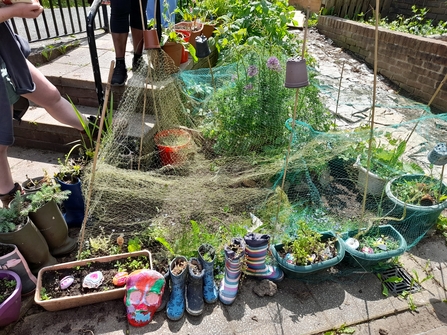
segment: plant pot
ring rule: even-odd
[[[68,227],[58,206],[55,201],[50,201],[34,212],[29,212],[29,217],[44,237],[47,242],[50,252],[54,256],[58,256],[70,253],[77,247],[77,241],[68,236]]]
[[[202,34],[203,35],[208,39],[213,36],[215,28],[215,24],[206,23],[202,25],[204,26],[203,27]]]
[[[346,243],[347,239],[357,235],[358,230],[355,230],[342,234],[342,239],[346,252],[345,258],[350,265],[354,267],[361,267],[366,269],[370,269],[376,266],[380,263],[384,263],[395,257],[402,255],[407,250],[407,243],[400,233],[390,225],[383,225],[373,228],[371,232],[380,236],[388,236],[394,238],[399,244],[397,249],[370,254],[370,253],[360,251],[354,248],[350,245]]]
[[[304,87],[309,85],[307,67],[306,60],[300,57],[292,58],[287,61],[286,66],[286,70],[285,87],[290,88],[299,88]]]
[[[63,216],[67,225],[69,228],[76,227],[80,227],[84,219],[85,206],[82,192],[81,183],[80,179],[78,178],[76,183],[68,183],[57,178],[55,179],[61,187],[61,191],[70,190],[71,192],[68,199],[63,201],[63,207],[64,211]]]
[[[27,262],[30,269],[33,274],[37,274],[39,270],[43,267],[57,264],[57,260],[50,254],[48,245],[45,239],[30,219],[27,217],[27,222],[20,228],[14,232],[0,233],[0,242],[3,243],[16,245],[20,252]]]
[[[277,244],[271,247],[272,254],[276,260],[279,266],[285,273],[286,277],[291,278],[306,278],[310,276],[315,276],[319,272],[326,269],[336,265],[342,261],[345,255],[345,251],[344,244],[337,240],[336,245],[337,251],[337,255],[334,257],[325,261],[305,266],[301,266],[289,263],[277,252],[283,248],[283,244]],[[322,232],[321,235],[322,235],[321,240],[324,241],[328,239],[332,238],[336,235],[332,232]]]
[[[34,193],[41,189],[42,187],[42,183],[45,177],[43,176],[38,176],[40,177],[32,178],[31,177],[31,181],[29,180],[27,180],[22,183],[22,187],[23,189],[27,194]],[[34,185],[30,182],[32,181],[35,185]]]
[[[37,279],[31,272],[27,263],[23,256],[18,249],[16,245],[10,244],[6,244],[0,243],[0,270],[7,270],[12,271],[19,275],[21,280],[22,288],[21,295],[27,295],[33,293],[36,287]]]
[[[0,327],[8,326],[7,325],[18,320],[20,316],[21,300],[21,292],[22,288],[21,281],[19,275],[12,271],[6,270],[0,270],[0,279],[16,280],[16,286],[13,292],[4,302],[0,304]]]
[[[163,165],[180,165],[186,160],[189,147],[191,141],[191,137],[189,133],[185,130],[181,129],[168,129],[157,133],[154,138],[155,143],[159,151],[160,157]]]
[[[180,22],[174,25],[174,30],[185,30],[189,32],[190,32],[190,44],[196,49],[195,40],[196,37],[201,35],[202,33],[203,28],[203,24],[198,22]]]
[[[157,30],[153,29],[149,30],[144,30],[143,34],[144,42],[144,48],[145,50],[152,49],[160,49],[160,45],[158,37]]]
[[[39,271],[37,279],[37,285],[34,297],[34,302],[48,311],[56,311],[112,300],[119,299],[123,299],[126,291],[126,287],[118,287],[111,290],[92,292],[87,294],[57,298],[52,298],[48,300],[42,300],[41,293],[43,287],[42,279],[45,273],[49,271],[61,271],[78,267],[87,266],[88,264],[96,262],[107,263],[111,262],[113,267],[113,262],[130,258],[136,258],[141,256],[145,256],[149,259],[151,270],[152,268],[152,261],[150,252],[147,250],[142,250],[134,252],[94,258],[57,264],[56,265],[43,268]]]
[[[447,208],[447,200],[435,205],[429,206],[414,205],[405,203],[394,195],[391,190],[393,183],[403,180],[405,181],[416,180],[426,178],[434,179],[421,174],[415,174],[411,175],[405,175],[394,178],[386,184],[385,191],[388,198],[394,205],[393,210],[387,216],[395,217],[397,219],[402,218],[405,208],[405,216],[402,221],[394,220],[390,220],[389,222],[405,239],[408,245],[408,249],[416,245],[424,236],[427,232],[435,226],[438,218],[444,209]],[[447,188],[447,184],[443,183],[442,189],[444,193]],[[440,180],[435,182],[440,185]]]
[[[173,42],[166,42],[162,47],[163,50],[171,57],[174,62],[174,64],[178,67],[180,66],[182,57],[183,49],[183,45],[179,43]]]
[[[191,35],[190,31],[182,30],[178,30],[176,29],[175,31],[183,35],[183,40],[186,42],[190,42],[190,35]],[[183,45],[182,44],[182,49],[181,64],[182,64],[188,61],[189,56],[189,52],[185,49]]]
[[[353,166],[358,170],[358,187],[361,192],[365,191],[366,180],[368,177],[367,194],[375,196],[381,196],[384,192],[386,184],[389,181],[373,173],[364,168],[360,163],[360,158],[359,156]]]

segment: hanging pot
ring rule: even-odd
[[[287,61],[286,66],[286,70],[285,87],[290,88],[297,88],[304,87],[309,85],[306,61],[304,58],[299,57],[295,58],[292,58]]]
[[[144,48],[145,50],[152,49],[160,49],[160,45],[157,32],[155,29],[150,29],[152,30],[146,30],[143,32],[144,44]]]
[[[208,57],[211,53],[208,43],[207,37],[206,37],[203,35],[199,36],[198,35],[195,39],[196,45],[196,56],[199,58],[204,58]]]
[[[447,164],[447,147],[446,143],[438,143],[430,152],[428,156],[428,160],[431,164],[436,165],[442,166]]]

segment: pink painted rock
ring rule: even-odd
[[[127,311],[127,318],[130,325],[137,327],[144,326],[151,322],[156,311],[161,304],[163,294],[165,286],[165,280],[163,275],[154,270],[144,269],[132,272],[127,278],[126,287],[126,293],[124,299]]]
[[[67,289],[68,287],[72,285],[74,281],[74,277],[72,276],[67,276],[63,278],[62,278],[60,282],[60,288],[63,290]]]
[[[113,277],[112,281],[115,286],[120,287],[125,285],[128,277],[128,272],[119,272]]]
[[[102,271],[96,271],[89,274],[84,278],[82,286],[86,288],[92,288],[90,289],[98,288],[102,283],[104,279],[103,274],[100,272]]]

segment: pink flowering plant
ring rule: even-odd
[[[215,149],[218,153],[232,156],[237,155],[246,155],[251,153],[262,154],[282,151],[288,143],[287,131],[284,124],[291,114],[294,101],[294,91],[284,87],[285,73],[285,62],[279,56],[250,53],[240,59],[235,66],[235,72],[231,81],[218,90],[211,99],[210,108],[213,112],[209,121],[213,128],[208,131],[209,136],[215,139]]]

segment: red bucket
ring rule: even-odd
[[[169,129],[157,133],[154,138],[155,143],[159,151],[161,161],[163,165],[179,165],[185,161],[189,146],[191,141],[190,133],[182,129]]]
[[[176,29],[175,31],[183,35],[183,39],[185,42],[189,42],[191,33],[190,31],[180,29]],[[181,63],[184,63],[188,61],[189,56],[189,52],[185,49],[183,45],[182,46],[182,50]]]

